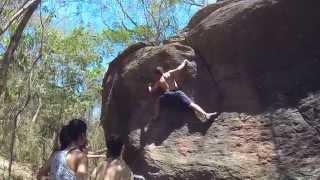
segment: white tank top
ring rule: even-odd
[[[64,150],[58,151],[54,153],[53,157],[50,162],[50,176],[52,180],[76,180],[76,178],[75,174],[70,168],[67,163],[67,153],[71,151],[69,148],[68,150]]]

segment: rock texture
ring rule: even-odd
[[[199,11],[192,19],[182,35],[157,46],[151,44],[139,43],[129,47],[111,63],[105,76],[103,83],[101,120],[107,137],[111,134],[120,134],[126,142],[125,158],[136,173],[145,175],[146,179],[185,179],[194,180],[229,179],[320,179],[320,53],[320,10],[320,1],[316,0],[303,1],[299,0],[226,0],[209,6]],[[152,119],[157,96],[148,95],[147,84],[151,81],[153,69],[158,65],[162,65],[166,70],[176,67],[185,58],[192,61],[177,78],[180,86],[192,99],[208,111],[221,111],[220,116],[213,121],[201,122],[190,112],[183,112],[176,108],[162,108],[158,119]]]

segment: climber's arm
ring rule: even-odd
[[[168,73],[171,73],[169,74],[173,73],[173,74],[180,71],[186,67],[186,65],[189,61],[186,59],[176,68],[168,71]]]

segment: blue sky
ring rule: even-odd
[[[52,24],[58,27],[65,31],[69,30],[80,25],[85,26],[94,31],[100,31],[107,27],[112,27],[119,19],[123,19],[129,23],[128,19],[124,18],[124,17],[118,4],[117,5],[117,0],[46,0],[43,5],[51,9],[55,9],[56,15],[55,22]],[[185,26],[192,16],[199,8],[195,6],[177,5],[175,9],[175,13],[177,13],[179,27],[182,28]],[[143,10],[137,3],[133,3],[137,0],[122,0],[124,8],[128,13],[135,21],[142,24],[145,20],[143,17]],[[215,0],[209,0],[209,3],[215,2]]]
[[[73,29],[81,26],[86,28],[94,33],[99,32],[105,29],[114,27],[118,23],[122,21],[126,24],[127,27],[133,27],[133,24],[124,16],[118,3],[116,2],[120,0],[45,0],[42,5],[42,9],[54,10],[55,14],[55,18],[53,20],[51,25],[64,32],[69,32]],[[173,9],[177,16],[178,24],[179,29],[183,29],[187,24],[192,16],[201,8],[197,6],[191,6],[184,4],[178,4]],[[146,22],[143,12],[144,14],[143,8],[139,6],[138,0],[121,0],[124,8],[133,19],[139,24],[145,24]],[[123,51],[126,47],[122,46],[118,44],[113,44],[113,54],[103,55],[103,64],[106,64],[113,60],[117,55]],[[207,0],[210,4],[217,0]],[[206,1],[204,0],[198,0],[201,1]],[[152,0],[145,0],[150,1]]]

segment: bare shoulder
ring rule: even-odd
[[[127,171],[128,169],[128,167],[126,163],[122,160],[118,160],[120,159],[116,160],[115,160],[111,162],[110,167],[115,171],[120,172]]]
[[[72,156],[73,158],[77,159],[81,159],[86,158],[86,154],[78,149],[74,149],[76,150],[73,150],[69,152]]]
[[[124,179],[133,179],[132,172],[130,169],[123,160],[119,159],[116,159],[108,163],[106,167],[106,170],[104,171],[105,175],[104,174],[105,179],[109,180],[110,179],[119,179],[117,178]]]
[[[68,163],[72,170],[76,171],[77,170],[77,166],[81,163],[79,162],[85,162],[87,161],[87,157],[85,153],[77,149],[70,151],[67,158],[68,159]]]

